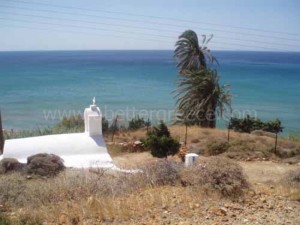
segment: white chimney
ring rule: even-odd
[[[93,104],[89,106],[91,107],[85,109],[84,114],[85,132],[86,133],[90,136],[97,136],[102,135],[102,114],[99,108],[96,104],[95,97],[93,99]]]

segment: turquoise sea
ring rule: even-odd
[[[50,126],[59,120],[62,116],[80,113],[91,103],[94,96],[104,115],[109,119],[113,118],[116,114],[120,115],[121,123],[138,114],[153,120],[163,119],[170,120],[175,106],[175,101],[172,93],[176,88],[176,81],[178,77],[172,51],[37,51],[33,52],[0,52],[0,105],[4,129],[24,129]],[[212,53],[217,57],[220,66],[215,66],[221,77],[221,83],[230,84],[233,97],[232,107],[235,113],[239,116],[249,114],[265,120],[280,119],[285,127],[285,133],[300,134],[300,53],[259,52],[217,51]],[[219,119],[218,126],[223,127],[225,122]]]

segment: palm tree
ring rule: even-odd
[[[215,128],[216,124],[216,115],[222,116],[224,112],[229,112],[230,108],[231,98],[230,92],[228,86],[221,87],[219,84],[219,77],[217,74],[216,70],[208,69],[201,69],[199,70],[186,71],[184,76],[182,76],[178,83],[178,89],[176,90],[177,104],[177,109],[180,114],[178,115],[185,124],[194,125],[199,125],[203,127]]]
[[[212,38],[213,36],[212,34],[208,39],[204,34],[201,46],[199,44],[198,38],[196,33],[191,30],[187,30],[180,35],[178,41],[176,42],[174,56],[178,60],[177,67],[182,75],[187,71],[191,70],[207,68],[207,59],[209,63],[217,62],[216,58],[212,56],[211,52],[206,46]]]

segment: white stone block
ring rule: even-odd
[[[185,155],[185,166],[188,167],[186,166],[190,166],[194,164],[195,164],[196,161],[199,156],[200,155],[198,155],[194,153],[189,153]]]

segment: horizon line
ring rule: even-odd
[[[174,49],[37,49],[35,50],[0,50],[0,52],[52,52],[75,51],[73,52],[78,51],[174,51]],[[264,52],[291,53],[300,53],[300,50],[294,51],[289,50],[285,51],[281,51],[275,50],[274,51],[270,50],[249,50],[237,49],[239,50],[230,49],[224,50],[226,49],[218,49],[210,51],[219,51],[223,52],[227,51],[234,52]]]

